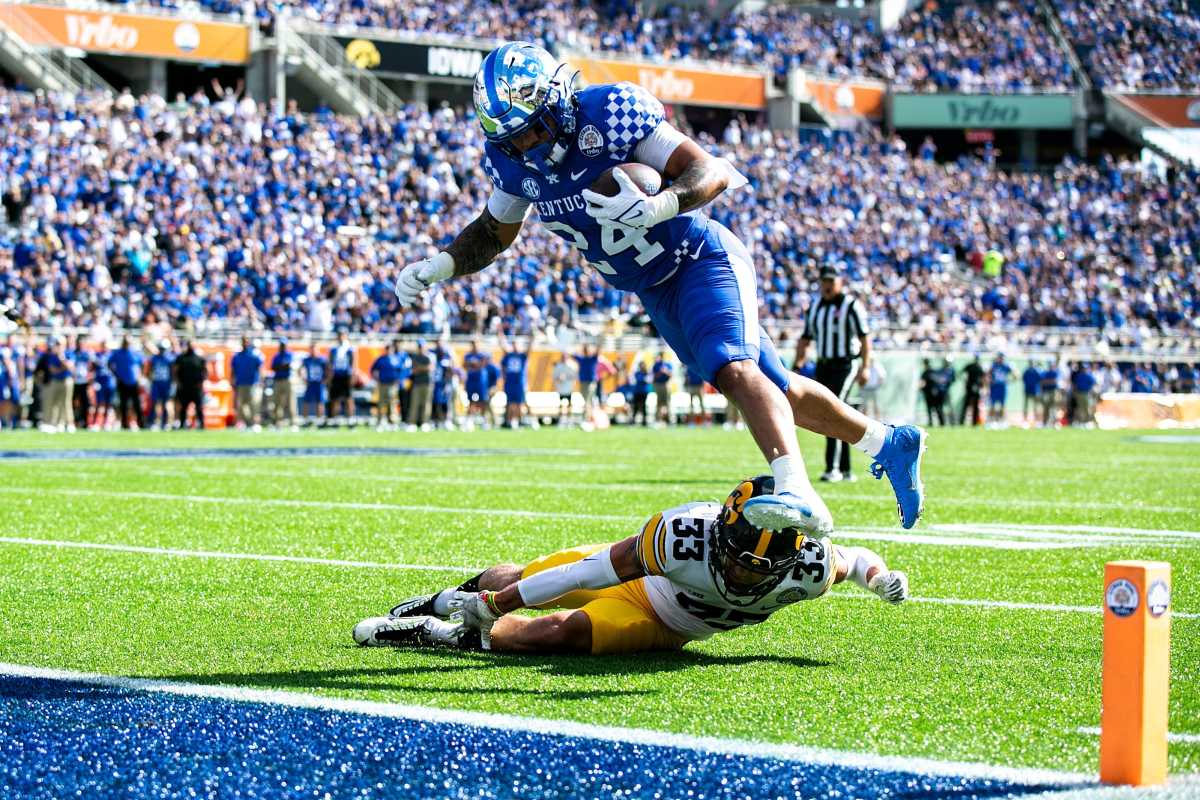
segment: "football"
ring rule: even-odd
[[[619,188],[612,174],[615,169],[623,170],[646,195],[655,195],[661,190],[663,183],[663,176],[655,168],[639,163],[625,163],[606,170],[590,186],[590,190],[607,197],[615,196],[618,192]]]

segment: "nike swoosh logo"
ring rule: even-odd
[[[702,240],[697,247],[696,251],[690,254],[692,259],[697,259],[701,252],[705,243]]]
[[[576,173],[571,173],[570,178],[572,181],[576,181],[585,174],[587,170],[586,169],[580,171]]]

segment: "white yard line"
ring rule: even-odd
[[[307,564],[365,569],[383,569],[464,573],[476,572],[480,570],[467,567],[360,561],[266,554],[257,554],[157,547],[76,541],[13,537],[0,537],[0,544],[52,547],[60,548],[94,550],[152,555],[212,559],[242,560]]]
[[[1200,734],[1168,733],[1167,737],[1169,742],[1180,744],[1200,744]],[[1075,730],[1076,733],[1093,736],[1099,736],[1101,733],[1101,728],[1097,727],[1080,727]]]
[[[1078,524],[1026,524],[1004,523],[946,523],[936,525],[931,527],[946,531],[961,531],[973,533],[982,533],[991,530],[1006,534],[1012,531],[1025,531],[1037,534],[1056,532],[1066,534],[1077,533],[1089,533],[1110,534],[1122,537],[1161,537],[1192,539],[1200,540],[1200,531],[1099,526]],[[1200,516],[1200,508],[1196,512]]]
[[[27,678],[74,682],[115,689],[286,706],[445,724],[464,725],[543,735],[569,737],[652,746],[865,769],[882,770],[944,776],[958,776],[1025,783],[1095,784],[1095,777],[1084,774],[922,758],[880,755],[728,738],[697,736],[648,729],[605,726],[571,721],[347,699],[294,692],[232,687],[113,676],[12,664],[0,663],[0,674]]]
[[[1056,509],[1137,511],[1151,513],[1189,514],[1200,516],[1200,506],[1183,506],[1144,504],[1140,505],[1132,501],[1121,502],[1077,501],[1025,498],[985,498],[941,495],[934,501],[938,506],[1001,508],[1052,508]],[[491,480],[477,481],[470,478],[451,478],[441,482],[452,485],[481,486],[551,490],[557,487],[644,493],[650,491],[688,490],[695,491],[698,484],[668,483],[651,486],[633,487],[624,483],[589,482],[561,483],[552,479],[531,481],[513,480]],[[861,493],[843,494],[836,491],[825,492],[825,497],[832,502],[847,500],[881,502],[889,498],[884,490],[873,494]],[[80,492],[89,490],[38,487],[25,489],[25,491],[67,492]],[[0,491],[20,492],[23,487],[2,487]],[[406,478],[397,478],[394,483],[411,482]],[[427,475],[417,482],[427,482],[431,476]],[[229,474],[229,470],[222,470],[219,474]],[[380,480],[389,482],[385,475]],[[719,500],[720,496],[714,495],[712,499]]]
[[[0,493],[41,495],[53,494],[71,497],[93,497],[248,506],[258,508],[280,507],[413,512],[428,514],[546,519],[563,519],[620,523],[631,527],[645,518],[640,515],[606,514],[495,508],[453,507],[419,504],[239,497],[82,489],[18,487],[0,487]],[[908,533],[891,528],[848,527],[835,533],[840,538],[928,545],[1010,550],[1038,550],[1109,546],[1115,542],[1103,537],[1080,537],[1065,539],[1049,536],[1041,540],[1030,540],[1027,534],[1020,534],[1014,539],[995,538],[1002,535],[989,529],[984,536],[966,536],[955,532],[942,536],[935,527]]]
[[[909,598],[910,602],[940,605],[976,607],[988,609],[1041,611],[1057,613],[1082,613],[1099,615],[1104,611],[1098,602],[1096,606],[1083,606],[981,599],[914,596]],[[832,592],[825,596],[835,599],[855,599],[872,600],[876,599],[875,595],[861,592]],[[1171,610],[1171,619],[1200,619],[1200,613],[1182,612]]]
[[[849,527],[836,530],[832,536],[836,539],[840,539],[891,542],[906,544],[920,544],[936,546],[951,546],[1006,550],[1045,550],[1111,546],[1112,542],[1100,537],[1076,537],[1069,540],[1047,541],[1032,541],[1024,539],[1010,539],[984,538],[954,535],[948,536],[939,536],[921,532],[896,531],[895,529],[879,530],[868,528]]]
[[[414,564],[360,561],[218,551],[166,548],[94,542],[15,537],[0,537],[0,544],[122,552],[147,555],[216,559],[287,562],[362,569],[379,569],[447,572],[467,574],[481,571],[482,567]],[[912,602],[997,609],[1099,614],[1102,610],[1100,606],[1078,606],[976,599],[927,597],[911,597]],[[837,599],[876,600],[874,595],[856,591],[834,591],[826,596]],[[1178,619],[1200,619],[1200,613],[1179,612],[1172,610],[1172,617]]]
[[[255,506],[394,511],[472,515],[499,515],[517,517],[556,519],[572,519],[627,522],[643,518],[631,515],[596,514],[573,512],[546,512],[521,509],[485,509],[436,506],[420,504],[400,504],[369,502],[309,500],[284,498],[227,497],[220,496],[124,491],[31,487],[0,487],[0,493],[41,495],[48,494],[83,497],[109,497],[113,498]]]

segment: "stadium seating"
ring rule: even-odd
[[[1011,0],[992,4],[963,3],[946,12],[912,11],[897,29],[883,37],[877,61],[871,58],[873,71],[902,87],[924,91],[1013,92],[1073,88],[1074,82],[1068,60],[1051,35],[1034,0]]]
[[[557,238],[533,222],[497,268],[448,286],[427,305],[398,310],[390,284],[398,265],[443,247],[482,208],[488,192],[474,120],[450,110],[408,109],[395,120],[345,118],[328,114],[271,116],[251,102],[119,97],[69,101],[7,91],[0,95],[0,131],[13,167],[4,177],[5,206],[13,222],[0,248],[0,299],[21,307],[34,323],[137,325],[149,314],[180,328],[244,325],[272,329],[330,329],[528,333],[580,319],[600,322],[638,318],[637,299],[611,289]],[[1200,250],[1199,174],[1180,170],[1170,182],[1137,163],[1106,160],[1098,166],[1065,161],[1051,175],[1007,173],[976,157],[945,164],[876,133],[780,137],[764,129],[731,129],[723,142],[700,139],[731,156],[751,179],[748,201],[715,203],[709,212],[746,238],[758,263],[764,319],[796,319],[808,304],[818,263],[842,263],[867,298],[874,323],[967,329],[990,320],[1016,326],[1105,326],[1120,330],[1190,330],[1200,310],[1200,274],[1193,268]],[[998,277],[974,268],[991,249],[1005,260]],[[338,233],[343,225],[367,225],[377,232],[372,239]]]
[[[1004,92],[1067,89],[1077,86],[1068,58],[1050,30],[1037,0],[974,0],[927,3],[908,13],[897,28],[884,34],[872,20],[811,13],[776,4],[747,13],[731,12],[714,19],[698,10],[667,4],[652,16],[642,16],[630,0],[559,0],[498,3],[476,0],[396,2],[392,0],[255,0],[254,9],[259,22],[269,29],[280,12],[311,22],[368,27],[411,34],[497,39],[524,38],[548,47],[619,53],[655,61],[702,59],[764,66],[780,77],[797,66],[821,75],[885,77],[903,88],[934,91]],[[1081,61],[1098,85],[1119,88],[1200,88],[1200,19],[1193,0],[1099,1],[1055,0],[1058,16]],[[242,6],[229,0],[198,0],[209,12],[236,13]],[[182,0],[151,0],[154,4],[178,9]]]
[[[816,15],[784,6],[771,6],[748,13],[731,12],[715,19],[697,10],[669,4],[653,16],[643,17],[629,0],[491,3],[477,0],[394,2],[390,0],[289,0],[279,3],[258,0],[255,7],[259,21],[268,26],[280,9],[309,22],[361,26],[408,33],[498,39],[525,38],[555,50],[565,47],[602,52],[615,52],[656,61],[696,59],[763,65],[781,77],[794,67],[833,76],[864,75],[893,78],[904,86],[935,89],[1014,91],[1029,87],[1062,88],[1072,84],[1068,63],[1041,20],[1035,0],[957,3],[929,14],[922,10],[911,12],[899,29],[882,36],[875,22],[831,15]],[[229,0],[202,0],[209,10],[223,12],[236,10]],[[175,0],[156,0],[161,4],[176,5]]]
[[[1068,34],[1097,85],[1105,88],[1200,89],[1200,17],[1194,4],[1190,6],[1177,0],[1138,0],[1132,3],[1121,0],[1057,0],[1060,16]]]

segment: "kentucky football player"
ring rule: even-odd
[[[869,549],[834,545],[828,537],[810,539],[795,527],[775,532],[756,527],[744,513],[752,499],[773,494],[774,478],[764,475],[741,483],[723,503],[690,503],[653,515],[637,534],[615,544],[566,549],[522,566],[511,564],[496,565],[460,586],[403,601],[387,616],[365,619],[352,630],[355,640],[363,646],[438,646],[516,652],[626,653],[680,648],[690,641],[766,620],[773,612],[797,602],[822,597],[832,585],[848,580],[897,605],[908,597],[907,578],[903,572],[889,570],[880,557]],[[565,609],[542,617],[513,616],[508,613],[522,608]]]
[[[408,305],[435,283],[482,270],[515,241],[532,207],[545,227],[563,238],[617,289],[635,292],[660,333],[685,365],[714,385],[740,409],[775,478],[775,494],[754,498],[744,510],[753,524],[768,529],[798,528],[810,532],[829,532],[832,518],[805,473],[793,424],[853,444],[875,459],[872,471],[878,479],[886,473],[895,491],[902,527],[912,528],[924,508],[920,466],[926,432],[913,426],[891,427],[860,414],[818,383],[787,371],[759,324],[755,272],[748,250],[728,229],[698,211],[735,182],[746,182],[726,160],[714,157],[666,121],[662,104],[640,87],[627,82],[576,89],[576,73],[535,44],[510,41],[490,53],[483,61],[474,82],[474,105],[486,139],[484,168],[495,186],[484,209],[441,253],[403,268],[395,290],[401,302]],[[588,188],[611,168],[629,161],[647,165],[661,173],[670,186],[649,196],[620,169],[611,172],[619,190],[611,198]]]

